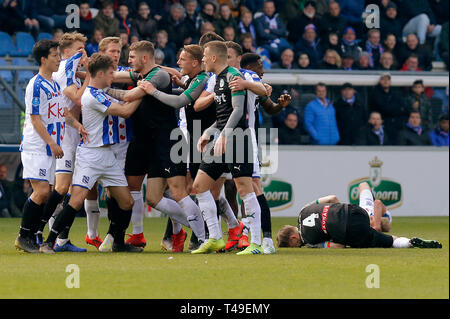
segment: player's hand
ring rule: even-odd
[[[220,135],[216,142],[214,146],[214,156],[223,156],[221,155],[225,153],[225,144],[226,140],[224,136],[225,135]]]
[[[148,81],[145,81],[141,80],[137,82],[138,86],[139,87],[144,90],[147,94],[151,95],[156,89],[153,85],[153,84]]]
[[[263,82],[264,87],[265,87],[267,92],[267,96],[270,97],[272,93],[273,90],[272,86],[268,85],[270,84],[264,83]]]
[[[175,73],[173,76],[172,74],[172,78],[171,76],[173,82],[178,86],[182,88],[186,87],[185,86],[185,84],[182,80],[181,82],[180,76],[179,78]]]
[[[198,153],[199,151],[201,154],[208,143],[209,142],[209,138],[205,137],[206,136],[201,136],[198,141],[197,146]]]
[[[229,87],[232,91],[233,92],[239,91],[247,89],[247,81],[239,77],[235,77],[229,84]]]
[[[84,143],[88,143],[89,141],[88,135],[89,135],[87,131],[83,126],[83,125],[80,124],[79,129],[78,127],[78,132],[81,136],[82,139]]]
[[[291,102],[291,96],[288,94],[284,94],[280,96],[278,100],[278,104],[284,108],[288,106]]]
[[[51,152],[56,159],[59,159],[63,157],[64,155],[64,153],[61,147],[55,142],[54,142],[50,144],[49,145]]]

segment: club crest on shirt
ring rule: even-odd
[[[32,105],[34,106],[38,106],[40,103],[40,99],[38,97],[34,97],[32,100]]]
[[[225,83],[224,80],[225,79],[220,79],[219,86],[221,89],[223,88]]]
[[[72,78],[74,75],[74,71],[69,69],[69,70],[66,71],[66,77],[68,78]]]
[[[90,178],[87,176],[83,176],[82,181],[84,184],[88,184]]]
[[[46,169],[39,169],[39,176],[45,177],[46,175]]]
[[[100,94],[96,96],[96,99],[101,103],[105,102],[106,98],[101,94]]]

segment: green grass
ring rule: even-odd
[[[20,219],[0,219],[0,298],[179,298],[183,299],[210,298],[258,298],[309,299],[332,298],[449,298],[449,217],[421,217],[401,218],[394,218],[393,234],[409,237],[415,236],[442,241],[443,249],[347,249],[341,250],[297,248],[278,249],[277,254],[262,256],[237,256],[233,253],[204,255],[174,254],[160,251],[160,241],[164,231],[166,220],[158,218],[146,219],[144,232],[149,243],[142,254],[111,253],[103,254],[83,242],[86,229],[84,218],[77,218],[71,231],[72,242],[88,249],[88,253],[60,253],[52,255],[28,254],[14,250],[14,242],[20,223]],[[374,263],[380,267],[380,288],[368,289],[365,284],[367,275],[366,266]],[[77,264],[80,270],[80,288],[68,289],[65,284],[67,276],[66,267],[70,264]],[[283,224],[295,224],[296,218],[273,218],[273,236]],[[100,235],[104,236],[106,229],[106,220],[101,218]]]

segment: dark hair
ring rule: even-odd
[[[98,53],[94,53],[90,58],[88,66],[89,73],[90,73],[92,77],[95,77],[99,71],[105,71],[109,69],[110,68],[114,68],[114,63],[112,59],[108,56],[103,54]]]
[[[416,80],[413,82],[413,86],[417,85],[421,84],[420,85],[424,86],[423,80],[419,79],[420,80]]]
[[[227,41],[226,43],[225,41],[227,48],[233,49],[236,52],[237,56],[242,56],[243,52],[241,45],[238,44],[238,43],[231,41]]]
[[[317,90],[317,87],[326,87],[326,84],[322,82],[318,82],[320,83],[317,83],[315,87],[316,87]]]
[[[51,40],[47,39],[43,39],[39,41],[33,46],[32,53],[33,58],[34,58],[39,66],[41,66],[41,60],[43,57],[47,59],[50,54],[50,50],[53,48],[57,49],[59,45],[60,44],[56,41]]]
[[[444,113],[440,115],[439,118],[439,122],[445,121],[449,121],[449,115],[448,113]]]
[[[246,53],[242,55],[241,62],[241,67],[244,68],[248,67],[250,65],[256,64],[261,58],[258,54],[254,53]]]
[[[418,110],[413,110],[415,109],[411,110],[410,109],[408,116],[408,118],[411,114],[415,113],[418,113],[420,116],[420,111]]]
[[[201,37],[199,41],[199,45],[203,47],[204,47],[206,43],[213,41],[220,41],[225,42],[225,40],[220,36],[214,32],[208,32],[201,36]]]

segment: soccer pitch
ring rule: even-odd
[[[393,217],[393,234],[408,237],[416,236],[441,241],[443,249],[326,249],[290,248],[278,249],[275,255],[237,256],[233,253],[211,254],[207,255],[175,254],[161,251],[160,242],[164,232],[166,219],[160,218],[147,218],[144,222],[144,231],[147,241],[147,246],[142,254],[112,253],[98,253],[95,248],[84,243],[86,224],[85,218],[76,218],[70,234],[71,241],[78,246],[89,248],[87,253],[57,253],[52,255],[30,254],[17,251],[14,247],[14,240],[18,232],[20,219],[0,219],[0,299],[31,298],[81,298],[186,299],[284,299],[361,298],[365,299],[418,298],[449,298],[449,217]],[[273,217],[272,222],[274,241],[277,232],[283,224],[296,224],[296,218]],[[67,267],[74,264],[79,271],[79,288],[67,288],[66,283],[73,273]],[[370,265],[377,265],[379,270],[379,288],[368,288],[366,284],[374,273]],[[107,228],[107,220],[102,218],[100,222],[99,233],[103,238]]]

